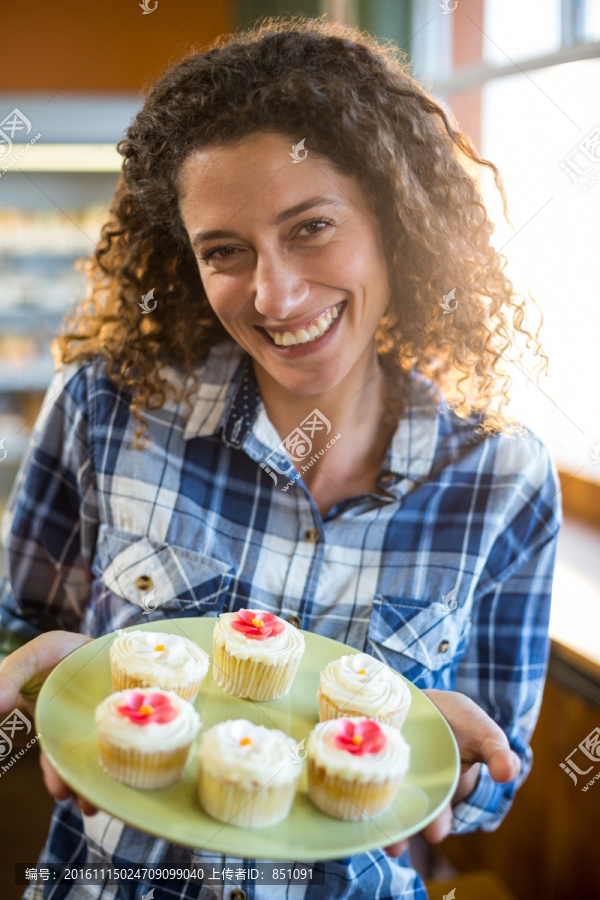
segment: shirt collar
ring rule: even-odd
[[[229,431],[235,433],[229,412],[233,398],[242,376],[242,364],[248,357],[239,345],[232,341],[224,341],[211,348],[204,366],[196,373],[200,382],[184,432],[184,440],[216,434],[225,424],[229,425]],[[243,424],[241,420],[237,428],[238,432]],[[238,413],[236,421],[240,418]]]
[[[393,436],[384,461],[383,468],[394,475],[403,477],[413,481],[421,481],[429,475],[433,467],[439,436],[439,415],[445,404],[435,385],[423,375],[412,371],[409,375],[405,410]]]
[[[253,446],[256,441],[265,447],[265,457],[280,444],[280,438],[266,415],[249,355],[233,341],[225,341],[211,348],[204,367],[198,373],[201,380],[184,433],[184,440],[221,433],[224,442],[240,448],[250,433]],[[393,494],[406,492],[406,480],[415,482],[424,480],[430,473],[434,462],[439,434],[439,414],[446,406],[435,385],[423,375],[411,371],[409,375],[405,412],[395,431],[383,464],[384,472],[396,476],[385,484],[386,490]]]

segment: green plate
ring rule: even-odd
[[[306,650],[289,695],[279,700],[259,703],[232,697],[216,685],[209,670],[195,703],[203,727],[194,745],[182,778],[172,786],[154,790],[133,789],[110,778],[99,767],[94,709],[112,690],[108,652],[115,633],[102,636],[71,653],[53,671],[43,685],[37,702],[36,726],[44,752],[67,785],[93,805],[136,828],[179,845],[253,859],[312,861],[340,858],[385,846],[415,834],[433,820],[452,797],[459,777],[459,752],[450,728],[433,703],[407,680],[413,698],[402,732],[411,748],[410,771],[389,809],[375,819],[348,823],[327,816],[309,802],[304,769],[289,817],[276,825],[259,829],[241,828],[214,820],[202,811],[196,796],[197,744],[202,731],[225,719],[245,718],[257,724],[279,728],[300,742],[319,720],[316,694],[320,671],[332,660],[357,651],[344,644],[305,631]],[[197,642],[206,651],[211,653],[214,617],[157,620],[123,630],[144,629],[181,634]]]

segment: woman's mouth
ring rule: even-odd
[[[320,339],[328,332],[334,321],[338,318],[345,305],[345,301],[331,307],[314,319],[307,323],[302,328],[295,330],[275,331],[265,328],[263,329],[269,336],[274,343],[279,346],[290,346],[312,342]]]

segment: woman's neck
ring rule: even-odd
[[[367,365],[355,366],[342,381],[328,392],[314,395],[302,395],[291,392],[270,377],[261,367],[255,366],[255,374],[267,415],[283,440],[297,428],[316,410],[331,423],[331,432],[350,435],[366,428],[376,430],[385,414],[387,403],[387,383],[376,353]],[[328,434],[323,431],[314,435],[313,442],[315,448],[319,450],[320,439],[326,444]]]
[[[285,446],[294,458],[294,465],[323,517],[340,501],[369,492],[381,493],[377,479],[396,426],[394,416],[390,414],[388,380],[376,357],[372,368],[362,371],[361,376],[348,379],[325,395],[300,396],[275,390],[265,390],[258,378],[267,414],[283,441],[290,435],[292,440]],[[311,414],[316,410],[329,421],[331,428],[311,430]],[[295,439],[303,436],[293,432],[299,428],[310,437],[310,446],[295,444]]]

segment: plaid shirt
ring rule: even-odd
[[[484,764],[473,793],[454,808],[453,833],[496,829],[532,762],[528,742],[539,712],[548,650],[547,630],[557,535],[561,519],[558,476],[543,443],[534,434],[485,436],[476,434],[477,419],[458,419],[424,377],[411,374],[406,411],[390,444],[375,492],[343,499],[323,516],[281,447],[281,440],[265,413],[249,358],[231,340],[214,347],[200,369],[200,385],[188,406],[169,395],[163,409],[146,412],[151,445],[139,452],[131,442],[137,424],[129,414],[128,398],[107,376],[102,359],[72,366],[54,376],[3,521],[11,574],[0,597],[0,625],[26,638],[51,629],[75,630],[96,638],[121,627],[168,617],[207,615],[253,606],[300,620],[302,628],[347,643],[384,661],[422,688],[453,689],[468,695],[500,725],[522,762],[522,775],[509,785],[495,785]],[[56,803],[48,840],[38,863],[169,866],[241,866],[243,861],[173,845],[132,828],[102,812],[88,818],[69,800]],[[426,892],[407,855],[395,860],[377,850],[342,860],[312,864],[315,871],[325,871],[326,886],[247,887],[248,900],[423,899]],[[27,898],[130,898],[141,896],[140,885],[96,886],[36,885],[27,888]],[[230,890],[192,883],[155,887],[155,900],[229,897]],[[153,586],[153,611],[145,615],[139,585]],[[167,375],[174,384],[184,377],[172,368]]]

